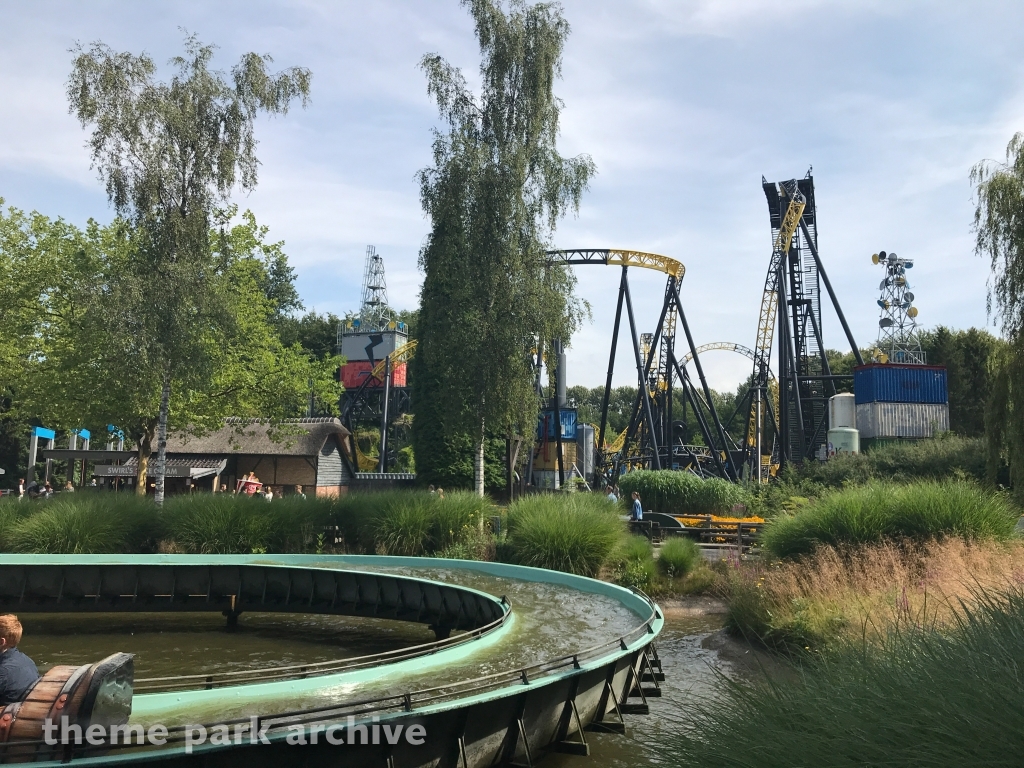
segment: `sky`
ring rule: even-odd
[[[771,251],[771,232],[761,182],[801,177],[813,166],[818,210],[818,249],[860,347],[877,338],[879,269],[870,254],[883,249],[916,260],[911,279],[922,326],[986,326],[987,262],[973,252],[971,166],[982,160],[1001,160],[1009,139],[1024,123],[1024,3],[875,0],[563,0],[564,15],[572,27],[556,92],[564,102],[559,146],[564,155],[590,154],[598,169],[578,214],[561,221],[553,241],[558,248],[621,248],[665,254],[686,264],[681,296],[696,344],[724,341],[754,346],[762,288]],[[358,308],[364,254],[370,243],[384,256],[390,301],[397,309],[415,308],[422,279],[416,260],[430,226],[420,207],[415,173],[430,164],[431,130],[439,124],[418,63],[425,53],[439,53],[477,82],[479,54],[468,12],[456,0],[131,1],[0,0],[0,195],[8,205],[83,224],[91,217],[106,223],[113,214],[85,147],[87,134],[68,111],[65,90],[74,44],[101,40],[115,49],[149,54],[168,75],[167,61],[182,51],[183,29],[218,47],[215,65],[227,72],[244,52],[270,53],[275,67],[306,66],[313,71],[311,104],[286,116],[258,119],[259,187],[234,201],[270,228],[270,239],[284,241],[306,309],[341,314]],[[618,272],[610,267],[577,267],[578,293],[592,304],[592,318],[573,339],[568,356],[570,384],[603,385],[608,363]],[[630,270],[639,330],[654,330],[662,299],[665,277],[656,271]],[[751,363],[740,355],[718,352],[701,356],[712,386],[727,391],[750,373]],[[630,345],[623,335],[616,364],[615,385],[636,383]],[[850,349],[833,312],[826,307],[822,329],[827,347]]]

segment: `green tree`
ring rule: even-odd
[[[976,209],[974,223],[976,253],[989,259],[992,274],[989,286],[988,307],[999,319],[1008,347],[996,357],[996,371],[986,424],[990,475],[994,477],[1001,459],[1005,458],[1010,468],[1010,480],[1019,493],[1024,489],[1024,228],[1021,224],[1024,219],[1024,134],[1017,133],[1008,144],[1005,163],[984,161],[971,168],[971,180],[976,190]]]
[[[101,43],[77,49],[67,88],[70,108],[84,127],[92,127],[89,144],[93,161],[117,212],[131,222],[138,240],[115,286],[118,329],[133,339],[133,358],[141,385],[158,381],[156,501],[163,502],[167,427],[173,385],[202,389],[200,383],[212,375],[211,361],[202,342],[204,331],[226,321],[229,314],[210,287],[209,275],[215,270],[209,240],[215,210],[225,205],[235,185],[249,191],[258,183],[254,119],[261,112],[285,114],[294,98],[307,102],[311,75],[307,69],[293,68],[275,75],[267,71],[271,58],[248,52],[232,70],[230,84],[222,73],[209,69],[214,49],[189,36],[185,42],[185,56],[172,59],[176,74],[166,83],[155,80],[156,64],[147,56],[116,52]]]
[[[982,437],[985,433],[985,412],[992,393],[992,387],[1001,341],[984,329],[952,330],[942,325],[921,334],[922,348],[926,353],[929,364],[946,366],[947,374],[950,431],[969,437]]]
[[[437,55],[425,55],[421,64],[447,130],[434,132],[433,166],[420,172],[421,201],[433,224],[419,261],[424,273],[415,364],[416,408],[414,434],[417,471],[430,477],[442,445],[454,446],[466,435],[472,436],[475,489],[484,493],[486,435],[533,434],[538,402],[533,387],[531,352],[539,342],[557,338],[568,341],[582,310],[573,296],[573,277],[566,269],[547,269],[545,251],[558,219],[577,207],[595,167],[589,157],[563,158],[556,148],[561,103],[553,94],[553,83],[560,73],[562,50],[570,29],[557,6],[512,0],[505,6],[493,0],[463,0],[473,19],[482,59],[480,95],[472,93],[461,72]]]
[[[49,265],[35,289],[42,305],[29,350],[29,362],[18,383],[12,411],[23,420],[34,416],[53,428],[68,430],[84,426],[101,435],[110,423],[121,429],[138,450],[137,490],[145,492],[153,438],[157,425],[160,392],[159,378],[141,376],[135,360],[135,338],[110,317],[119,318],[119,276],[133,257],[132,229],[119,220],[104,228],[92,221],[84,231],[35,214],[22,220],[22,259]],[[230,321],[204,327],[196,339],[196,354],[209,361],[206,374],[200,382],[182,377],[171,395],[169,428],[181,431],[198,431],[219,427],[225,416],[261,417],[279,421],[305,412],[311,385],[320,411],[335,412],[339,390],[331,376],[338,359],[313,360],[299,345],[283,345],[276,332],[277,303],[264,290],[276,264],[287,263],[283,253],[269,256],[262,240],[264,232],[249,215],[240,222],[211,238],[211,260],[218,268],[207,275],[208,287]]]
[[[331,313],[323,314],[312,311],[299,316],[285,316],[275,322],[282,341],[286,345],[298,344],[308,353],[321,361],[334,356],[337,343],[337,335],[340,318]]]

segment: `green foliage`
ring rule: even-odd
[[[749,494],[741,486],[717,478],[701,479],[687,472],[664,470],[659,471],[641,470],[622,475],[618,483],[624,503],[628,504],[632,492],[637,490],[645,510],[670,514],[721,514],[730,512],[734,506],[749,501]]]
[[[557,5],[514,3],[507,9],[492,0],[467,0],[481,51],[481,93],[473,94],[461,72],[435,53],[420,61],[446,129],[434,133],[433,165],[419,173],[422,206],[431,219],[431,231],[419,257],[424,276],[417,333],[420,343],[412,365],[416,408],[414,439],[417,466],[428,475],[437,474],[434,451],[458,449],[452,439],[469,436],[480,464],[487,435],[530,434],[536,422],[537,405],[530,357],[539,340],[569,339],[583,311],[573,297],[574,278],[568,269],[548,267],[545,250],[558,219],[576,208],[595,168],[589,157],[562,158],[556,145],[561,104],[552,93],[568,29]],[[484,493],[483,467],[473,475],[477,491]]]
[[[337,339],[338,326],[341,321],[336,315],[329,313],[322,315],[314,311],[304,314],[299,317],[287,316],[280,318],[275,324],[283,344],[287,347],[297,344],[310,356],[319,360],[328,360],[334,356]]]
[[[949,408],[949,424],[951,432],[968,437],[983,437],[985,433],[985,408],[991,394],[996,357],[1005,343],[984,329],[952,330],[942,325],[920,334],[922,347],[927,356],[928,364],[946,366]]]
[[[766,527],[762,540],[763,547],[778,557],[792,557],[809,553],[822,544],[841,547],[882,541],[907,539],[920,541],[947,536],[957,536],[965,539],[1006,538],[1012,535],[1019,513],[1004,496],[984,490],[974,484],[961,481],[921,481],[908,484],[874,483],[830,493],[792,515],[778,517]]]
[[[676,536],[668,539],[660,548],[658,560],[658,567],[662,574],[670,578],[686,577],[701,560],[702,556],[699,548],[695,542],[688,538]]]
[[[624,527],[614,505],[598,494],[577,493],[569,495],[537,495],[519,499],[508,508],[508,555],[516,563],[590,576],[596,576],[608,561],[623,535]]]
[[[933,439],[898,442],[879,446],[858,454],[840,454],[824,462],[806,462],[795,475],[800,478],[829,487],[840,487],[851,484],[862,484],[872,480],[908,481],[918,479],[940,479],[952,477],[964,477],[982,481],[986,479],[985,442],[979,438],[968,438],[947,434]]]
[[[297,67],[275,75],[267,71],[268,58],[249,52],[234,66],[230,83],[222,72],[210,69],[214,48],[188,35],[184,55],[171,60],[176,72],[167,83],[155,80],[156,65],[149,56],[115,52],[103,43],[77,47],[67,88],[70,110],[90,132],[90,155],[117,213],[129,222],[133,247],[102,289],[108,292],[107,320],[121,339],[112,354],[124,356],[143,395],[148,391],[159,440],[155,498],[158,504],[164,503],[163,453],[173,390],[223,391],[212,362],[217,356],[207,331],[224,329],[237,320],[237,309],[209,277],[218,271],[209,234],[236,185],[249,192],[256,186],[259,161],[255,154],[254,121],[258,113],[285,114],[294,98],[307,103],[311,74]],[[271,258],[255,288],[275,313],[297,305],[286,262]],[[251,341],[253,355],[260,349],[258,340]],[[140,471],[150,454],[140,455]]]
[[[797,673],[758,679],[747,685],[722,685],[717,696],[695,706],[691,728],[674,730],[663,754],[672,765],[740,767],[751,765],[750,756],[756,754],[758,767],[888,765],[958,768],[963,765],[1010,765],[1019,751],[1024,709],[1009,703],[1019,701],[1020,659],[1024,653],[1024,594],[1017,590],[1005,598],[991,596],[976,608],[965,609],[955,630],[949,633],[906,627],[890,636],[882,648],[847,647],[818,661],[808,659]]]
[[[23,502],[19,505],[27,508],[25,512],[18,513],[0,543],[11,551],[29,553],[76,554],[126,553],[152,551],[163,530],[163,523],[151,501],[124,494],[114,497],[83,494],[70,498],[60,498],[45,502]]]

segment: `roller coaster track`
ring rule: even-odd
[[[682,280],[685,273],[685,266],[673,258],[646,252],[612,249],[574,249],[566,250],[547,251],[547,256],[552,263],[560,263],[568,265],[593,264],[632,266],[659,271],[674,277],[677,283]]]
[[[778,309],[778,283],[779,271],[782,260],[788,252],[806,206],[806,201],[794,179],[780,185],[789,202],[773,246],[773,251],[765,283],[760,312],[756,345],[753,354],[754,367],[753,374],[755,386],[762,389],[768,385],[770,373],[770,358]],[[746,444],[748,448],[756,445],[759,427],[756,411],[752,407],[746,434]]]

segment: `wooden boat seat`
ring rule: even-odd
[[[78,725],[84,733],[91,724],[101,724],[108,734],[111,726],[126,724],[131,711],[134,677],[134,655],[117,653],[91,665],[75,666],[62,665],[51,668],[34,684],[22,701],[9,704],[0,710],[0,763],[15,763],[62,759],[69,746],[83,749],[77,745],[45,745],[43,727],[47,719],[59,726],[66,716],[70,725]],[[54,735],[60,741],[59,729]]]

